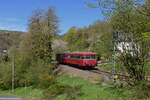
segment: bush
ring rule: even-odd
[[[39,80],[40,78],[39,87],[42,88],[46,88],[44,89],[49,88],[49,86],[50,86],[57,83],[53,75],[43,74],[42,74],[38,77],[40,77]]]
[[[19,55],[15,57],[15,63],[14,61],[15,69],[15,88],[21,87],[34,85],[34,86],[42,88],[48,88],[50,84],[56,83],[55,82],[55,77],[53,75],[53,65],[46,63],[42,60],[39,59],[37,60],[36,61],[29,58],[25,58]],[[11,87],[12,81],[11,82],[12,74],[12,62],[1,62],[0,65],[1,68],[0,73],[0,89],[11,89],[12,85]]]
[[[55,84],[51,86],[43,93],[43,99],[41,100],[52,100],[59,96],[60,95],[65,95],[66,100],[75,100],[76,97],[80,95],[81,95],[81,94],[80,90],[81,86],[77,86],[71,87],[70,85],[60,84]]]
[[[142,81],[140,82],[142,83],[138,83],[140,84],[131,88],[133,88],[133,92],[134,92],[136,98],[140,100],[149,100],[150,98],[150,91],[149,93],[150,89],[150,84],[146,84],[146,82]]]
[[[12,78],[11,74],[12,76],[11,72],[12,74],[11,69],[11,65],[9,63],[5,62],[4,63],[0,63],[0,69],[1,67],[0,72],[0,89],[6,90],[4,89],[10,89],[11,87],[11,78]]]

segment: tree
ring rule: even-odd
[[[125,81],[130,85],[136,87],[136,90],[138,97],[146,97],[146,98],[150,96],[149,92],[149,88],[146,76],[147,74],[147,70],[148,66],[147,65],[147,61],[149,61],[150,44],[150,31],[148,27],[149,27],[150,19],[150,1],[148,0],[95,0],[97,1],[97,5],[96,5],[92,3],[88,3],[87,2],[88,6],[95,8],[96,7],[101,8],[102,13],[105,15],[106,20],[111,20],[112,28],[114,34],[112,35],[113,39],[113,43],[118,56],[117,60],[121,61],[122,65],[122,69],[123,67],[128,76],[129,75],[128,79]]]
[[[91,7],[97,7],[101,8],[102,13],[105,15],[107,20],[111,20],[112,27],[113,29],[113,33],[119,34],[120,35],[116,38],[114,38],[114,41],[113,41],[116,46],[116,49],[120,43],[123,50],[123,52],[122,52],[118,50],[118,53],[121,53],[122,56],[120,58],[126,70],[130,76],[130,80],[131,79],[129,82],[133,81],[132,85],[137,85],[141,83],[141,81],[145,81],[145,70],[146,66],[145,65],[147,57],[149,52],[148,40],[145,40],[143,37],[144,33],[147,38],[148,36],[148,32],[146,32],[147,28],[146,28],[149,22],[149,1],[147,0],[97,0],[97,5],[96,5],[89,3],[87,4]],[[127,48],[126,46],[128,45],[129,47]],[[116,40],[117,38],[117,42]]]
[[[23,39],[20,44],[20,58],[19,55],[17,60],[16,58],[16,66],[20,66],[17,69],[16,73],[17,77],[17,82],[18,80],[19,84],[27,85],[31,85],[42,86],[41,84],[48,84],[45,86],[49,86],[47,85],[51,83],[49,82],[54,80],[49,78],[49,76],[53,76],[53,71],[54,67],[51,63],[52,55],[53,52],[52,47],[52,43],[53,37],[57,34],[58,30],[57,25],[58,21],[54,11],[54,9],[53,7],[49,7],[47,10],[39,9],[34,10],[29,20],[28,29],[28,33],[26,34],[22,37]],[[23,74],[19,75],[17,75],[21,73]],[[48,82],[45,81],[49,80],[48,81]]]
[[[112,49],[111,51],[112,45],[111,41],[112,37],[111,35],[112,31],[112,28],[110,22],[111,21],[104,21],[98,20],[96,21],[92,24],[86,27],[71,27],[68,31],[64,36],[64,38],[68,44],[68,50],[73,51],[90,51],[95,52],[100,55],[105,56],[108,58],[109,58],[112,53]]]
[[[76,40],[76,37],[74,36],[76,33],[76,28],[75,27],[71,27],[66,33],[64,37],[64,38],[68,43],[68,47],[70,48],[67,48],[71,51],[73,51],[74,44]]]
[[[34,58],[38,58],[43,59],[46,63],[47,61],[47,63],[51,61],[52,51],[51,45],[52,43],[52,37],[56,35],[58,31],[58,24],[57,26],[58,21],[57,17],[54,11],[54,8],[52,7],[50,7],[45,11],[41,9],[34,10],[33,14],[30,18],[29,23],[29,28],[28,26],[30,37],[31,37],[31,41],[30,41],[32,46],[31,49],[32,47],[32,52],[34,56]]]
[[[108,58],[111,57],[112,51],[112,40],[111,42],[112,38],[112,28],[110,22],[111,21],[102,21],[98,20],[96,21],[91,25],[88,27],[89,31],[89,40],[92,40],[88,42],[90,42],[89,50],[90,49],[93,51],[98,53],[99,55],[104,56]]]

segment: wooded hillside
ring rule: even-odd
[[[8,49],[12,47],[13,46],[19,47],[18,46],[21,40],[21,35],[25,33],[26,32],[16,31],[2,30],[0,30],[0,50]]]

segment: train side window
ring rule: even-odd
[[[86,59],[90,59],[90,55],[86,55]]]
[[[74,58],[77,59],[78,57],[78,55],[74,55]]]
[[[80,59],[81,57],[81,55],[71,55],[70,58],[76,59]]]
[[[85,59],[85,57],[86,56],[82,55],[82,59]]]
[[[78,57],[76,54],[75,56],[76,60]]]
[[[91,55],[91,59],[96,59],[96,56],[95,55]]]
[[[80,59],[80,55],[76,55],[76,58],[79,59]]]
[[[69,57],[67,56],[69,55],[64,55],[65,58]]]
[[[69,56],[72,58],[74,58],[74,55]]]
[[[90,55],[84,55],[83,54],[82,59],[90,59],[91,58]]]
[[[68,58],[71,58],[71,55],[68,55]]]
[[[76,57],[76,55],[73,55],[74,60]]]

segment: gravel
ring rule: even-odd
[[[59,64],[58,67],[58,68],[60,71],[59,76],[62,75],[66,75],[66,74],[72,77],[81,77],[86,80],[89,80],[90,82],[103,84],[105,82],[109,80],[109,77],[102,73],[95,73],[89,70],[87,70],[71,66]]]
[[[10,96],[4,95],[0,95],[0,100],[28,100],[30,99],[19,98],[21,97]]]

